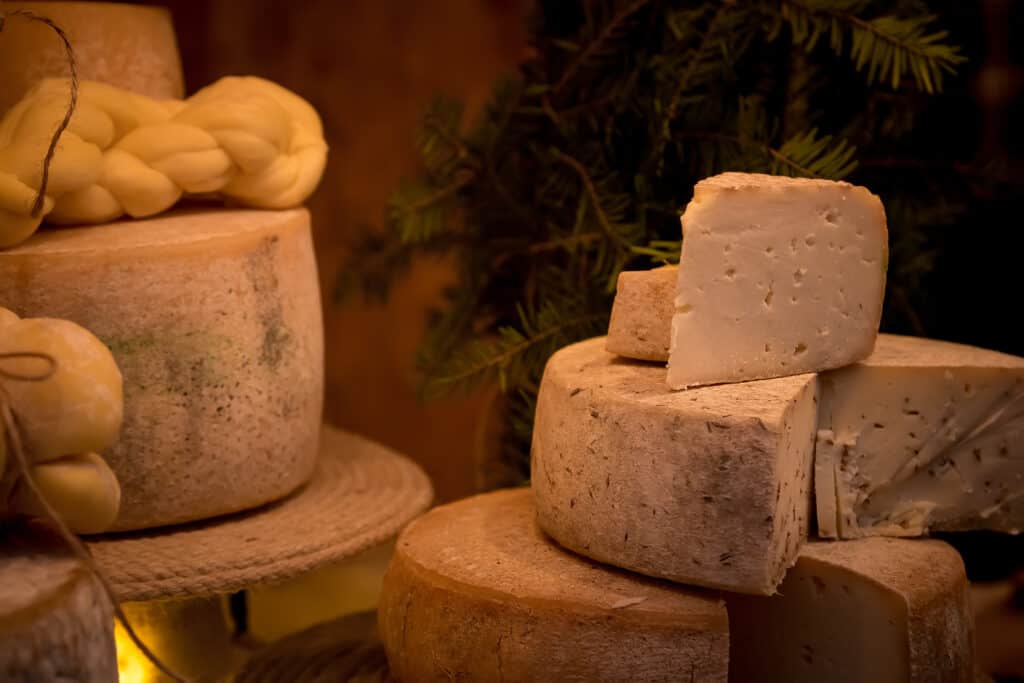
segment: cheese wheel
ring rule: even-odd
[[[46,526],[38,523],[0,525],[0,681],[81,681],[91,683],[118,681],[114,640],[113,609],[99,583],[84,565],[72,555],[65,542]]]
[[[182,69],[170,13],[166,8],[101,2],[26,2],[10,0],[3,3],[3,11],[27,10],[51,19],[65,31],[74,50],[79,79],[96,80],[160,99],[180,99],[184,94]],[[7,21],[0,39],[0,81],[4,86],[0,91],[0,115],[20,100],[32,86],[47,77],[68,77],[69,69],[63,44],[50,27],[18,17],[11,17]]]
[[[666,266],[648,271],[627,271],[620,273],[609,325],[607,340],[607,350],[618,355],[634,359],[665,362],[668,358],[670,343],[670,324],[674,311],[674,302],[678,273],[677,266]]]
[[[110,347],[124,378],[124,422],[119,441],[103,454],[122,485],[121,510],[114,529],[133,529],[177,523],[246,509],[284,496],[307,480],[314,467],[321,420],[323,380],[323,339],[318,280],[307,211],[184,211],[152,219],[42,232],[17,248],[0,252],[0,300],[21,316],[65,318],[88,328]]]
[[[513,489],[478,496],[434,509],[409,526],[400,537],[385,580],[379,608],[380,631],[394,677],[407,681],[667,681],[690,680],[708,682],[727,680],[728,652],[727,618],[722,602],[713,596],[605,568],[556,548],[537,528],[529,490]]]
[[[665,368],[618,358],[604,351],[605,339],[596,338],[561,349],[547,363],[539,392],[532,446],[532,483],[541,527],[565,547],[602,562],[684,583],[748,593],[771,594],[794,561],[808,528],[817,382],[812,375],[672,392],[665,386]]]
[[[794,568],[788,573],[777,597],[727,596],[731,640],[730,680],[739,683],[754,681],[769,683],[908,683],[968,683],[975,680],[973,626],[968,597],[968,585],[962,560],[954,549],[941,541],[876,538],[845,542],[816,542],[805,545]]]

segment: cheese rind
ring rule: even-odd
[[[771,597],[727,595],[731,637],[730,680],[738,683],[755,680],[770,683],[862,683],[903,683],[907,682],[966,683],[975,680],[973,622],[969,604],[968,585],[961,558],[953,548],[939,541],[874,538],[845,542],[813,542],[804,546],[795,567],[788,573],[778,595]]]
[[[182,69],[170,13],[167,8],[102,2],[27,2],[16,0],[5,0],[4,11],[26,10],[51,19],[65,31],[74,49],[79,80],[96,80],[160,99],[182,98],[184,91]],[[68,73],[67,57],[61,42],[52,29],[39,23],[12,16],[6,24],[0,44],[0,82],[5,85],[0,91],[0,115],[12,106],[35,84],[47,77],[66,77]]]
[[[673,305],[679,269],[675,266],[664,266],[648,271],[625,271],[620,273],[609,325],[606,348],[610,352],[621,356],[639,360],[664,361],[668,359],[670,340],[670,323],[674,309]]]
[[[437,508],[410,525],[401,535],[385,580],[379,611],[380,630],[393,674],[400,680],[417,681],[550,681],[573,680],[602,681],[676,681],[682,674],[698,681],[726,681],[729,639],[724,605],[718,597],[605,568],[558,549],[537,529],[529,490],[517,489],[482,495]]]
[[[884,210],[878,197],[863,188],[839,182],[726,172],[699,182],[682,218],[683,242],[671,335],[668,384],[676,388],[794,375],[844,366],[870,355],[881,317],[887,257],[887,231]]]
[[[7,681],[86,681],[90,683],[114,682],[118,680],[113,630],[113,609],[98,581],[81,562],[72,555],[64,541],[46,526],[36,523],[0,525],[0,679]]]
[[[881,334],[875,352],[862,363],[822,374],[822,400],[816,449],[815,482],[819,533],[825,537],[854,538],[867,535],[916,536],[935,530],[964,530],[984,528],[1013,532],[1024,529],[1024,395],[1024,358],[941,341]]]
[[[120,439],[103,454],[122,484],[122,507],[115,529],[133,529],[177,523],[246,509],[284,496],[306,481],[314,469],[321,419],[323,372],[323,342],[319,288],[307,211],[231,211],[181,212],[153,219],[38,233],[19,247],[0,253],[0,299],[21,315],[65,318],[88,328],[110,347],[124,378],[125,414]]]
[[[604,338],[596,338],[561,349],[548,362],[539,392],[532,445],[532,482],[540,526],[563,546],[594,559],[641,573],[693,585],[760,594],[773,594],[806,535],[810,514],[810,492],[817,395],[817,379],[809,375],[672,393],[664,383],[664,370],[653,365],[620,359],[604,351]]]

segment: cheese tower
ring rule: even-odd
[[[0,14],[25,11],[51,19],[62,28],[73,45],[79,79],[103,82],[159,99],[182,98],[184,89],[179,53],[169,11],[161,7],[95,2],[32,2],[5,0],[0,7]],[[67,77],[69,68],[64,46],[54,31],[44,24],[13,15],[7,19],[0,44],[0,116],[16,103],[39,81],[48,77]]]
[[[786,376],[840,367],[867,357],[872,351],[881,316],[888,251],[885,213],[880,200],[866,189],[839,182],[726,172],[699,182],[682,218],[683,240],[669,354],[668,384],[676,390],[701,385]]]
[[[1024,502],[1024,358],[946,342],[882,334],[872,356],[859,364],[822,374],[822,401],[816,450],[815,479],[819,534],[828,537],[852,538],[869,535],[916,536],[935,530],[995,529],[1012,532],[1024,531],[1024,506],[1013,503]]]
[[[607,351],[625,357],[641,360],[664,362],[668,360],[670,343],[670,323],[674,310],[675,291],[678,279],[678,268],[674,266],[665,266],[648,271],[623,271],[618,277],[616,294],[610,318],[606,346]]]
[[[873,538],[841,543],[816,542],[805,545],[794,568],[789,572],[776,597],[727,595],[730,624],[730,681],[768,683],[904,683],[908,681],[936,683],[969,683],[975,680],[974,665],[973,620],[968,599],[968,584],[959,554],[941,541]]]
[[[121,510],[114,529],[133,529],[172,524],[251,508],[286,495],[308,479],[315,464],[322,406],[323,342],[319,289],[307,210],[278,211],[233,210],[185,211],[140,221],[120,221],[98,226],[41,231],[20,246],[0,252],[0,301],[24,316],[65,318],[88,328],[110,348],[124,377],[125,413],[119,440],[103,453],[122,485]]]
[[[563,546],[599,561],[683,583],[758,594],[772,594],[795,558],[809,526],[813,443],[817,406],[817,381],[807,375],[673,393],[664,383],[664,367],[621,360],[605,351],[605,338],[596,338],[561,349],[548,362],[539,392],[532,449],[532,483],[540,526]]]
[[[384,582],[379,611],[380,630],[394,677],[406,681],[677,681],[681,678],[710,683],[727,680],[728,653],[727,617],[723,603],[717,597],[604,568],[556,548],[537,528],[529,490],[519,489],[486,494],[434,509],[403,531]]]
[[[0,524],[0,679],[7,681],[86,681],[90,683],[116,682],[118,678],[114,642],[112,606],[89,569],[70,553],[64,540],[44,525],[35,523],[15,524]]]

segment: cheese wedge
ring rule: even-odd
[[[868,357],[873,347],[881,315],[887,259],[887,231],[884,210],[878,197],[863,188],[840,182],[726,172],[699,182],[682,218],[683,240],[669,354],[668,384],[673,388],[786,376],[840,367]]]
[[[796,566],[790,570],[776,597],[727,596],[730,624],[730,681],[737,683],[908,683],[969,683],[975,680],[973,628],[964,566],[956,550],[941,541],[875,538],[846,542],[815,542],[804,545]]]
[[[44,524],[32,522],[0,524],[0,681],[87,681],[91,683],[116,682],[118,678],[114,641],[113,608],[94,576],[69,551],[65,542]]]
[[[864,362],[822,375],[822,400],[816,449],[815,482],[819,534],[826,537],[851,538],[868,535],[915,536],[934,530],[957,530],[987,528],[1013,532],[1024,530],[1024,358],[940,341],[881,334],[875,352]]]
[[[168,525],[246,509],[280,498],[304,483],[313,472],[320,430],[323,382],[323,340],[319,286],[306,210],[275,211],[221,210],[178,212],[155,218],[41,232],[16,248],[0,252],[0,301],[22,316],[70,319],[91,331],[109,347],[124,378],[124,420],[119,440],[101,452],[121,483],[122,499],[115,530]]]
[[[609,352],[633,359],[653,361],[664,361],[668,359],[670,340],[670,323],[674,309],[673,304],[679,269],[675,266],[664,266],[648,271],[625,271],[620,273],[609,325],[606,347]]]
[[[180,99],[184,93],[182,70],[174,29],[169,11],[162,7],[104,2],[52,2],[4,0],[4,11],[26,10],[53,20],[66,32],[75,54],[78,77],[82,80],[96,80],[160,99]],[[0,98],[0,114],[18,102],[31,87],[46,77],[67,77],[68,65],[63,44],[50,27],[15,16],[7,20],[0,43]]]
[[[385,580],[379,608],[379,626],[393,676],[403,681],[678,681],[725,682],[728,663],[728,629],[724,605],[718,597],[605,568],[558,549],[537,529],[529,490],[515,489],[481,495],[435,509],[411,524],[401,535]]]
[[[548,362],[539,392],[532,448],[532,482],[540,526],[563,546],[594,559],[641,573],[689,584],[757,594],[772,594],[795,559],[808,528],[813,445],[817,404],[817,383],[813,375],[673,392],[664,383],[664,369],[649,364],[624,360],[604,351],[605,339],[596,338],[561,349]]]

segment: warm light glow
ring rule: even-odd
[[[149,673],[151,669],[149,663],[132,641],[120,623],[115,622],[115,638],[119,676],[120,683],[150,683],[158,679]]]

